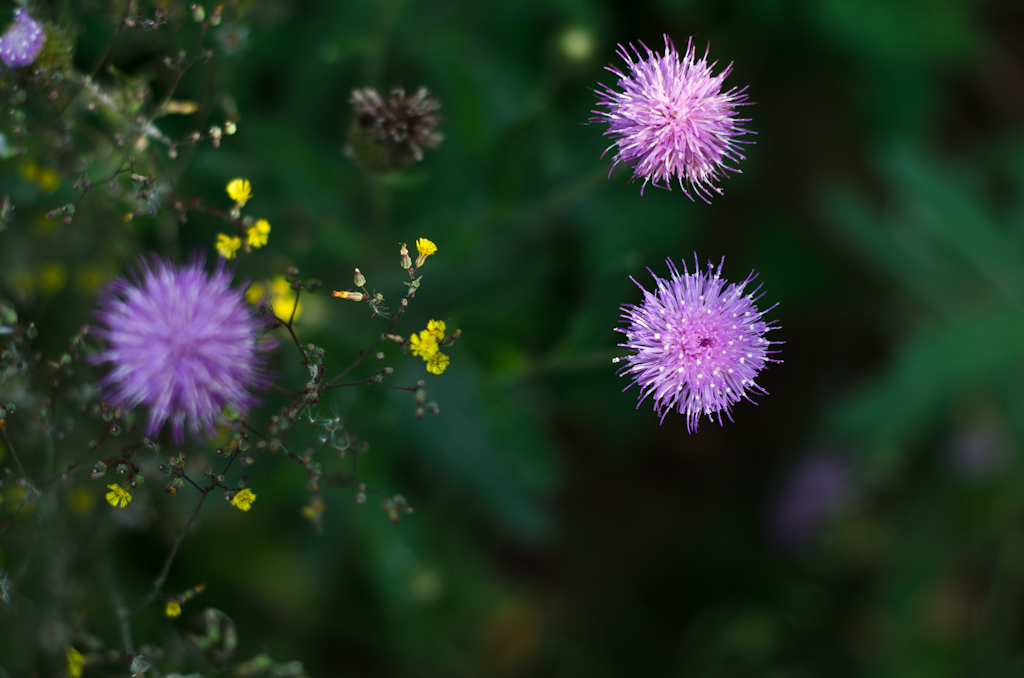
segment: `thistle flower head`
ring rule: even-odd
[[[267,386],[263,353],[273,344],[259,338],[266,323],[256,317],[240,291],[231,287],[231,277],[220,260],[213,274],[204,271],[202,259],[180,267],[155,257],[142,263],[131,281],[118,278],[102,291],[96,316],[103,325],[89,330],[106,341],[106,349],[94,357],[93,362],[110,364],[110,371],[101,382],[106,397],[114,406],[131,408],[144,403],[149,409],[147,435],[154,438],[166,422],[171,421],[173,439],[180,443],[187,419],[191,432],[213,434],[213,423],[223,418],[222,410],[229,408],[243,413],[257,402],[251,390]]]
[[[14,12],[15,21],[0,38],[0,56],[8,67],[14,68],[23,67],[31,64],[37,57],[43,46],[45,35],[45,31],[41,23],[32,18],[23,8],[17,8]]]
[[[402,88],[394,88],[386,100],[374,89],[368,88],[353,90],[349,100],[356,116],[349,135],[351,153],[368,169],[376,171],[391,171],[403,169],[422,159],[424,148],[438,148],[443,137],[436,129],[443,119],[437,112],[441,105],[436,98],[430,97],[427,89],[422,87],[409,97]]]
[[[635,179],[642,178],[641,195],[648,182],[659,188],[671,189],[672,180],[677,180],[684,194],[693,199],[694,192],[708,203],[711,191],[721,194],[721,189],[714,185],[724,170],[739,172],[729,164],[743,159],[740,149],[742,135],[749,133],[741,124],[749,120],[736,118],[736,106],[747,105],[745,89],[723,91],[723,82],[732,70],[731,64],[714,76],[711,71],[717,62],[707,63],[707,53],[698,61],[691,38],[684,53],[680,56],[666,34],[664,55],[654,52],[641,42],[644,54],[630,43],[632,54],[620,44],[617,52],[627,64],[626,74],[612,65],[605,68],[617,77],[618,90],[603,84],[597,94],[599,110],[594,110],[591,122],[608,122],[606,134],[615,141],[605,152],[616,148],[612,168],[622,161],[632,168]]]
[[[779,362],[770,357],[773,342],[764,337],[767,331],[778,328],[773,322],[766,322],[755,304],[761,286],[749,292],[745,290],[755,277],[753,272],[740,284],[730,284],[721,278],[722,262],[716,270],[711,265],[702,273],[695,258],[695,270],[691,274],[685,264],[681,275],[669,259],[670,278],[664,280],[651,272],[656,285],[652,293],[636,283],[643,292],[643,301],[638,305],[626,304],[621,309],[625,327],[615,328],[626,335],[626,343],[618,344],[631,352],[621,359],[626,362],[619,375],[628,375],[640,388],[639,403],[653,395],[654,407],[663,421],[668,412],[674,410],[686,416],[688,431],[696,431],[702,413],[722,423],[722,413],[731,420],[731,407],[741,399],[750,400],[750,393],[766,393],[754,380],[767,362]]]

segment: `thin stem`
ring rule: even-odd
[[[160,114],[171,100],[175,91],[183,76],[199,59],[202,54],[202,46],[206,36],[209,26],[208,21],[203,21],[200,26],[200,37],[193,58],[184,66],[176,69],[176,76],[169,89],[166,96],[156,110],[156,115]]]
[[[294,330],[293,325],[299,302],[301,291],[301,286],[296,290],[295,301],[288,321],[286,322],[275,315],[275,319],[288,331],[291,336],[293,341],[300,352],[304,363],[309,364],[309,359],[308,355],[302,346]]]
[[[388,388],[405,391],[416,391],[418,387],[416,386],[407,387],[397,386],[378,381],[372,377],[365,380],[353,382],[349,382],[337,384],[331,384],[324,387],[325,390],[371,384],[376,384]]]
[[[194,481],[187,475],[177,470],[173,475],[180,478],[184,479],[188,482],[199,491],[203,493],[203,489]]]
[[[364,361],[367,356],[371,355],[374,350],[383,342],[388,334],[391,334],[397,323],[408,307],[403,305],[393,318],[389,326],[369,348],[361,352],[357,359],[328,382],[324,389],[330,388]]]
[[[97,181],[90,181],[84,178],[84,172],[82,183],[81,181],[82,193],[73,204],[76,211],[84,198],[95,186],[110,182],[118,176],[127,172],[134,172],[134,161],[127,152],[124,157],[114,172],[105,178]],[[125,165],[126,161],[128,164],[127,168]]]
[[[98,73],[114,48],[117,40],[124,29],[126,24],[126,20],[130,15],[134,0],[127,0],[124,11],[115,33],[107,44],[103,53],[97,61],[84,82],[78,88],[58,111],[58,115],[62,115],[73,102],[85,87],[84,83],[92,80]]]
[[[23,478],[28,479],[28,476],[24,467],[6,431],[6,426],[0,427],[0,428],[0,429],[6,448],[11,454]]]
[[[203,493],[196,507],[179,534],[168,556],[160,573],[154,582],[153,588],[153,592],[159,592],[169,573],[172,564],[187,532],[199,513],[206,499],[209,495],[209,491]]]
[[[150,602],[159,595],[160,591],[168,576],[171,566],[188,531],[201,509],[213,486],[204,490],[195,509],[183,527],[169,553],[160,572],[156,578],[150,591],[129,611],[125,614],[129,620],[133,617]]]
[[[109,430],[103,434],[103,436],[94,445],[91,441],[86,452],[81,455],[77,460],[67,466],[64,472],[65,477],[78,466],[91,454],[100,448],[109,436]]]
[[[0,524],[0,538],[17,517],[25,506],[32,500],[39,497],[41,495],[35,487],[30,488],[26,487],[24,495],[16,508],[8,516],[7,520]]]
[[[301,286],[296,289],[295,301],[289,318],[288,325],[290,328],[293,324],[295,319],[301,293]]]
[[[131,628],[131,619],[128,615],[124,605],[124,598],[122,593],[116,576],[113,571],[113,563],[110,561],[108,575],[111,594],[118,615],[120,628],[122,639],[126,654],[134,654],[134,647]]]

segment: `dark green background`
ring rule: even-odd
[[[326,284],[297,325],[301,339],[326,347],[328,366],[338,370],[387,326],[364,306],[330,299],[329,290],[350,288],[355,265],[393,303],[403,292],[398,245],[426,236],[439,245],[399,333],[409,335],[436,317],[464,331],[443,376],[427,376],[420,361],[387,348],[395,385],[424,378],[442,413],[417,422],[409,394],[365,387],[331,393],[319,413],[337,413],[371,447],[359,462],[366,483],[409,499],[416,512],[392,526],[373,499],[358,507],[351,491],[330,490],[323,536],[299,516],[308,495],[303,472],[282,456],[261,458],[248,475],[259,499],[247,514],[213,501],[185,543],[167,585],[173,591],[206,582],[207,590],[171,622],[154,607],[140,615],[135,641],[161,643],[209,604],[238,621],[243,656],[268,648],[276,659],[302,659],[311,675],[410,676],[1001,676],[1023,671],[1024,437],[1024,8],[1010,0],[833,0],[412,2],[384,1],[243,4],[244,46],[188,73],[176,98],[199,100],[207,121],[165,120],[177,136],[238,109],[238,133],[216,150],[205,144],[160,168],[180,177],[179,192],[226,208],[223,186],[235,175],[250,178],[255,194],[245,211],[273,223],[269,247],[239,260],[239,278],[280,275],[289,264]],[[618,306],[640,298],[629,276],[646,285],[667,259],[703,262],[725,258],[724,276],[737,281],[757,270],[783,359],[758,380],[771,394],[736,406],[733,424],[704,423],[691,436],[681,416],[658,417],[616,373]],[[630,183],[622,166],[608,180],[603,126],[586,124],[617,43],[642,41],[660,50],[663,32],[735,68],[726,85],[748,87],[754,144],[711,205]],[[343,154],[353,87],[427,86],[442,102],[444,143],[406,174],[367,176]],[[106,221],[77,218],[72,228],[121,233],[103,255],[115,271],[150,249],[179,259],[210,247],[223,224],[199,214],[178,225],[170,213],[122,225],[109,204]],[[117,569],[129,600],[146,590],[194,498],[187,492],[168,500],[152,479],[148,526],[116,537]],[[823,501],[821,527],[795,546],[773,531],[772,514],[804,460],[824,456],[844,466],[846,487]],[[158,62],[166,52],[194,46],[195,26],[124,35],[110,59],[124,71],[167,87]],[[89,316],[91,300],[70,287],[55,298],[26,299],[22,310],[58,348]],[[89,69],[112,32],[111,14],[82,12],[76,65]],[[307,379],[284,335],[273,366],[286,389]],[[84,623],[115,646],[118,636],[100,593]],[[571,28],[590,37],[590,55],[570,59],[561,42]],[[20,211],[53,209],[74,195],[67,183],[56,196],[40,195]],[[301,425],[292,437],[299,447],[316,434]],[[108,523],[110,508],[99,504],[92,519]],[[255,420],[284,403],[273,396]]]

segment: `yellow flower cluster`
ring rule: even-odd
[[[125,508],[132,500],[132,496],[127,490],[120,486],[115,484],[111,484],[107,486],[110,491],[106,493],[105,498],[108,503],[114,507]]]
[[[181,613],[181,606],[179,602],[171,600],[167,602],[165,606],[165,615],[170,618],[178,617]]]
[[[61,180],[60,176],[56,170],[50,167],[41,166],[33,160],[26,160],[20,165],[19,170],[22,178],[26,180],[37,184],[40,189],[46,193],[54,193],[61,184]]]
[[[251,508],[252,504],[256,499],[256,494],[247,488],[243,488],[231,498],[230,503],[237,508],[243,511],[247,511]]]
[[[440,346],[445,337],[446,324],[442,321],[436,320],[430,320],[426,329],[417,334],[411,336],[409,342],[410,352],[414,355],[421,358],[425,361],[428,372],[439,375],[446,369],[450,362],[450,358],[440,351]]]
[[[235,201],[235,206],[232,212],[232,218],[239,219],[240,210],[252,196],[251,183],[245,179],[237,178],[228,183],[226,190],[230,198]],[[247,252],[251,249],[259,249],[268,243],[271,224],[265,219],[258,219],[254,225],[247,227],[245,231]],[[233,259],[243,244],[240,235],[230,236],[221,232],[218,236],[215,248],[221,256],[228,260]]]
[[[254,282],[248,289],[245,294],[246,299],[250,304],[255,305],[265,297],[269,298],[271,308],[277,317],[286,321],[291,318],[294,309],[294,319],[298,319],[302,313],[303,305],[301,300],[296,304],[295,292],[284,276],[277,276],[268,282]]]

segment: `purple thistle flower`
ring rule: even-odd
[[[619,92],[604,84],[597,94],[599,106],[608,110],[595,110],[590,122],[608,122],[609,128],[604,134],[615,139],[606,151],[617,148],[611,170],[621,161],[633,168],[634,178],[644,178],[641,195],[649,180],[654,186],[671,190],[671,181],[676,178],[684,194],[693,199],[690,189],[708,203],[711,190],[721,195],[721,189],[714,185],[722,170],[740,172],[726,163],[741,160],[740,144],[751,143],[737,138],[750,132],[741,126],[750,120],[736,118],[736,106],[747,105],[746,87],[722,92],[723,82],[732,70],[732,63],[716,76],[711,71],[718,62],[707,63],[707,54],[697,61],[691,37],[682,59],[666,34],[664,56],[654,52],[641,42],[646,58],[633,45],[629,45],[638,61],[620,44],[617,52],[628,64],[628,75],[611,65],[605,68],[618,77]]]
[[[35,60],[43,45],[45,34],[42,24],[32,18],[22,8],[17,8],[14,13],[15,21],[0,38],[0,56],[8,67],[14,68],[28,66]]]
[[[721,425],[723,412],[731,421],[731,407],[741,399],[751,400],[748,393],[767,393],[753,381],[767,362],[780,362],[768,356],[777,352],[768,349],[774,343],[764,337],[765,333],[778,327],[773,322],[766,322],[754,302],[760,298],[760,285],[749,293],[744,291],[756,276],[753,272],[740,284],[729,284],[720,277],[724,258],[715,271],[709,261],[707,272],[701,273],[695,254],[695,271],[691,274],[685,266],[681,276],[671,260],[667,260],[671,275],[666,281],[648,269],[657,284],[655,292],[649,292],[633,279],[643,292],[644,300],[638,305],[627,304],[621,307],[625,327],[615,328],[625,334],[627,341],[619,346],[630,349],[631,353],[614,361],[626,360],[627,364],[619,373],[632,375],[632,381],[641,387],[638,405],[651,395],[662,420],[672,409],[686,415],[688,432],[696,431],[702,413],[713,421],[716,414]]]
[[[230,286],[231,277],[220,262],[213,273],[205,272],[201,258],[179,268],[154,256],[150,262],[141,261],[132,281],[117,278],[101,292],[97,317],[105,326],[92,331],[107,342],[107,348],[92,359],[94,363],[110,363],[112,370],[100,383],[113,406],[132,408],[143,403],[150,409],[146,435],[155,437],[167,421],[171,422],[174,441],[181,442],[186,418],[196,436],[201,429],[212,436],[214,423],[223,418],[222,409],[231,408],[243,413],[257,402],[250,390],[268,386],[262,353],[273,344],[258,337],[266,325],[245,301],[242,292]]]

